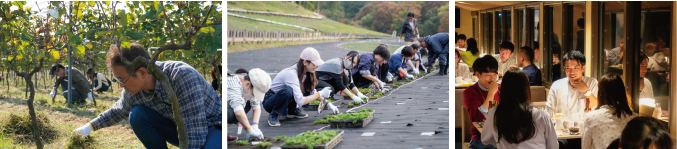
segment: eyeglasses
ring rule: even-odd
[[[130,77],[134,75],[135,72],[134,72],[128,76],[124,81],[119,81],[119,80],[118,78],[118,83],[121,85],[125,85],[125,84]]]

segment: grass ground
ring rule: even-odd
[[[316,40],[314,41],[298,41],[288,42],[290,41],[284,42],[274,42],[263,44],[251,44],[253,43],[239,44],[227,45],[227,52],[228,54],[233,53],[246,51],[253,50],[269,48],[280,47],[292,46],[317,43],[330,42],[326,40]],[[349,39],[352,40],[354,39]]]
[[[239,30],[260,31],[275,31],[296,32],[306,32],[301,29],[292,27],[285,26],[258,21],[246,19],[230,16],[228,16],[228,30]]]
[[[266,11],[273,12],[279,12],[291,14],[306,15],[311,16],[315,16],[312,11],[310,11],[294,3],[289,2],[275,1],[241,1],[237,2],[228,2],[228,7],[231,8],[238,8],[248,10]]]
[[[85,124],[102,112],[111,107],[119,98],[120,93],[122,89],[115,84],[111,87],[112,93],[110,90],[101,94],[95,93],[93,94],[97,101],[96,108],[90,101],[85,105],[69,105],[62,103],[67,100],[61,95],[57,95],[56,103],[52,103],[51,98],[49,99],[50,85],[39,84],[36,90],[34,105],[37,114],[44,114],[49,120],[48,126],[55,130],[53,139],[48,139],[43,142],[46,148],[79,148],[76,146],[68,146],[80,140],[73,139],[73,130],[80,126]],[[0,122],[0,148],[35,148],[35,143],[29,139],[20,139],[25,136],[20,134],[6,133],[2,130],[8,129],[8,122],[6,121],[10,115],[28,115],[27,99],[24,98],[25,92],[25,84],[21,81],[17,83],[10,81],[8,87],[4,81],[0,83],[0,119],[5,120]],[[90,135],[93,138],[84,143],[90,146],[85,148],[145,148],[137,138],[130,126],[129,122],[125,120],[118,124],[92,132]],[[178,148],[173,146],[170,148]]]
[[[376,42],[378,41],[371,40],[370,41],[358,42],[348,43],[340,45],[342,47],[354,50],[361,51],[372,52],[380,43]],[[392,53],[400,47],[400,45],[386,45],[391,52]]]
[[[332,32],[350,34],[348,33],[356,34],[379,35],[386,35],[386,34],[374,31],[353,26],[340,23],[330,19],[323,19],[319,20],[315,19],[295,18],[275,16],[261,15],[252,14],[234,13],[236,14],[245,16],[253,18],[257,18],[284,23],[302,26],[318,30],[324,32]],[[229,25],[228,28],[235,27]],[[228,20],[230,25],[231,20]]]

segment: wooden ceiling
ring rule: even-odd
[[[471,11],[475,11],[489,9],[503,6],[507,6],[533,2],[534,1],[456,1],[455,3],[456,7],[469,10]]]
[[[508,6],[535,2],[533,1],[456,1],[455,3],[456,7],[473,11],[483,10],[500,7],[504,6]],[[642,2],[642,10],[650,9],[671,8],[673,1],[654,1],[648,2],[644,1],[646,2]],[[609,1],[611,2],[606,2],[605,9],[606,11],[623,10],[623,2],[613,2]],[[573,9],[585,9],[585,5],[576,4]]]

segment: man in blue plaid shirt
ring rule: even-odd
[[[106,60],[107,67],[112,71],[120,86],[124,88],[118,101],[109,109],[88,123],[74,130],[76,132],[85,136],[94,131],[117,124],[127,117],[134,132],[146,148],[167,148],[166,142],[179,147],[177,127],[172,115],[171,104],[165,90],[157,80],[146,70],[146,64],[134,65],[125,65],[121,61],[117,46],[113,45],[109,50]],[[177,96],[184,125],[187,132],[188,148],[221,148],[221,136],[222,102],[219,96],[206,80],[193,68],[184,62],[176,61],[165,61],[163,62],[155,62],[155,66],[159,68],[167,77]],[[121,53],[127,60],[131,61],[140,56],[150,60],[151,58],[142,45],[133,42],[130,48],[122,48]]]

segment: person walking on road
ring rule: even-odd
[[[401,45],[404,37],[404,45],[409,45],[413,44],[415,40],[413,39],[418,38],[419,38],[419,32],[417,28],[417,21],[414,16],[414,12],[408,12],[407,17],[402,24],[400,37],[398,41]]]

